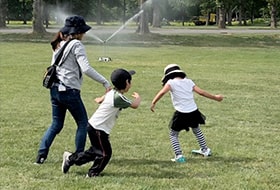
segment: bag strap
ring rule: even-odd
[[[59,64],[61,57],[62,59],[63,53],[66,47],[72,39],[68,41],[63,45],[63,46],[59,54],[54,63],[55,66],[58,66],[58,62]],[[64,63],[62,62],[60,65],[61,65]]]

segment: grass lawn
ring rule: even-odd
[[[279,35],[206,35],[172,36],[151,35],[147,37],[127,36],[130,42],[117,41],[125,38],[116,38],[111,45],[104,46],[88,42],[88,37],[84,41],[91,65],[108,78],[113,69],[121,67],[136,70],[137,74],[133,76],[132,87],[127,96],[136,90],[142,97],[141,106],[136,110],[129,109],[123,110],[111,135],[113,154],[112,159],[100,177],[92,179],[84,178],[90,164],[80,167],[74,165],[66,175],[61,172],[62,153],[66,150],[73,151],[76,125],[68,112],[64,128],[54,141],[48,159],[44,165],[33,165],[41,138],[51,121],[51,110],[48,91],[42,87],[42,76],[45,69],[50,64],[51,50],[49,43],[49,36],[45,39],[27,34],[0,34],[0,83],[1,87],[0,100],[0,189],[144,189],[148,190],[157,189],[220,189],[260,189],[265,190],[278,189],[280,185],[280,165],[279,161],[280,153],[278,146],[280,128],[279,102],[280,82],[279,73],[280,69],[279,60],[280,54]],[[199,147],[192,133],[180,132],[180,139],[187,162],[183,164],[173,163],[169,160],[174,156],[169,141],[168,123],[174,111],[169,96],[165,96],[157,105],[155,114],[148,109],[154,96],[161,87],[161,79],[164,67],[170,63],[177,63],[198,86],[212,93],[222,93],[225,97],[224,101],[219,103],[196,95],[196,101],[201,111],[207,116],[206,125],[201,127],[214,156],[207,158],[191,155],[191,150]],[[103,94],[105,88],[85,76],[82,91],[82,96],[89,115],[98,107],[92,99]],[[98,62],[99,56],[110,56],[113,62]]]

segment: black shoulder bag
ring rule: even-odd
[[[43,87],[48,88],[46,89],[50,89],[55,82],[58,81],[56,74],[56,67],[57,67],[59,62],[63,55],[63,53],[66,47],[71,40],[70,40],[66,42],[62,48],[58,56],[55,61],[55,63],[50,66],[48,66],[45,72],[43,79]],[[60,65],[61,65],[64,63],[62,62]]]

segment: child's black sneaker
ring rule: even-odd
[[[63,173],[67,173],[69,170],[71,166],[70,163],[69,157],[72,153],[65,151],[63,155],[63,159],[62,166],[61,168]]]

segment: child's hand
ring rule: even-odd
[[[140,96],[137,92],[133,92],[132,97],[136,98],[134,99],[139,99],[140,97]]]
[[[140,106],[141,99],[140,95],[136,92],[133,92],[132,97],[134,97],[134,99],[131,105],[131,108],[135,108],[134,109],[138,108],[139,104]]]
[[[95,98],[95,102],[99,104],[101,104],[103,102],[104,98],[104,96],[100,97]]]
[[[110,87],[106,88],[106,89],[105,93],[109,92],[112,88],[113,87]]]
[[[215,95],[215,97],[216,101],[220,101],[219,102],[223,100],[223,96],[221,95]]]
[[[156,104],[151,104],[150,109],[153,113],[155,110],[154,111],[155,105]]]

